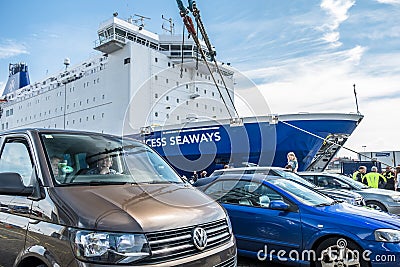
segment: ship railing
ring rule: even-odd
[[[121,42],[125,44],[126,43],[126,39],[125,36],[123,36],[117,33],[115,33],[107,37],[102,37],[101,39],[97,40],[95,40],[95,47],[97,47],[108,42],[113,41],[117,41]]]

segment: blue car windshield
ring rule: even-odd
[[[316,192],[310,189],[295,182],[289,180],[283,179],[272,179],[267,181],[271,183],[285,191],[302,203],[306,205],[313,206],[326,206],[331,205],[336,202],[330,198]]]
[[[183,183],[182,180],[162,158],[149,147],[139,142],[127,138],[123,138],[104,135],[76,133],[78,134],[49,133],[40,135],[48,158],[50,168],[55,184],[64,186],[75,185],[86,185],[119,184],[132,183],[136,184],[145,183]]]

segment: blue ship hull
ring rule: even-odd
[[[251,163],[263,166],[279,166],[284,167],[287,163],[286,154],[291,151],[296,154],[299,164],[299,171],[305,170],[309,167],[317,153],[324,144],[324,139],[332,135],[338,135],[349,136],[355,129],[363,116],[352,114],[297,114],[280,116],[277,123],[271,123],[271,119],[246,118],[242,126],[231,126],[229,122],[195,123],[176,128],[172,126],[162,129],[156,129],[146,136],[137,135],[133,137],[141,139],[147,144],[152,147],[172,165],[182,175],[191,176],[194,171],[206,170],[209,174],[216,169],[220,169],[226,164],[236,167],[242,167],[246,163]]]

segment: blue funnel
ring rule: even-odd
[[[4,96],[12,92],[17,90],[30,84],[30,82],[28,70],[28,66],[24,63],[19,63],[15,64],[10,64],[9,67],[9,78],[7,82],[6,86],[3,92],[2,96]]]

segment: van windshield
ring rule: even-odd
[[[40,135],[50,168],[51,173],[56,184],[61,185],[80,185],[85,184],[94,185],[135,183],[133,184],[148,183],[184,183],[181,179],[163,159],[149,147],[139,142],[126,138],[95,134],[73,134],[48,133]]]

